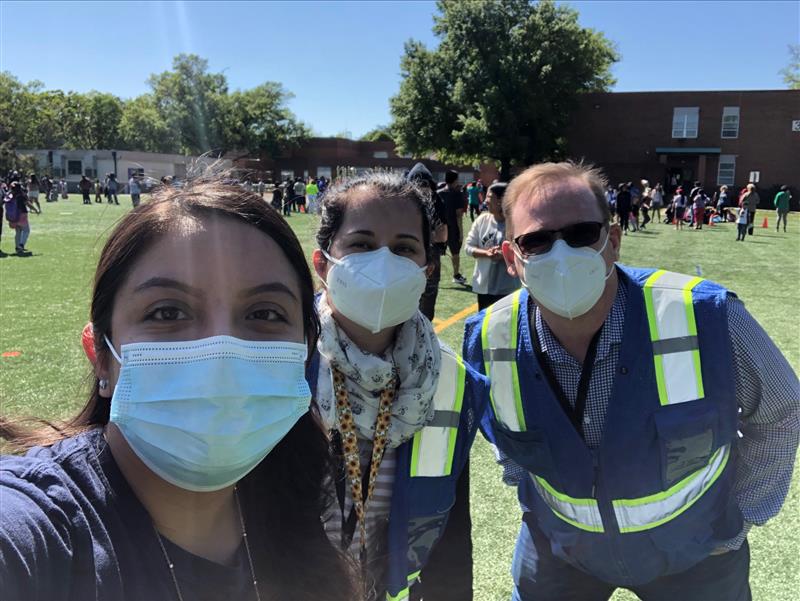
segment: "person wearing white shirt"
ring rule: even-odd
[[[496,183],[489,186],[488,195],[489,211],[478,216],[474,222],[467,236],[465,250],[466,254],[475,258],[475,265],[472,282],[472,289],[478,296],[479,311],[485,308],[502,298],[520,288],[520,281],[518,277],[509,275],[502,255],[501,248],[505,235],[505,220],[502,209],[502,199],[507,183]]]

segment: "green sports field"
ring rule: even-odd
[[[0,409],[4,415],[63,418],[76,412],[86,395],[89,367],[80,344],[80,333],[87,320],[93,271],[102,245],[111,227],[130,207],[129,196],[120,196],[120,207],[103,204],[82,205],[79,196],[72,195],[69,200],[43,205],[43,215],[30,215],[31,234],[27,247],[34,253],[28,257],[8,256],[0,259]],[[697,272],[736,291],[752,313],[781,348],[796,371],[800,366],[800,321],[797,302],[800,291],[800,215],[791,214],[788,235],[760,228],[745,243],[735,242],[735,224],[678,232],[664,225],[652,224],[647,232],[623,237],[622,259],[626,264],[659,267],[692,274]],[[472,453],[472,511],[474,528],[476,599],[491,601],[510,598],[511,585],[509,566],[520,515],[513,490],[503,485],[488,445],[479,438]],[[782,513],[765,527],[756,529],[750,536],[752,551],[751,583],[756,600],[779,601],[797,599],[800,588],[800,491],[796,478]],[[444,259],[436,323],[444,340],[456,349],[461,347],[463,319],[448,319],[476,302],[473,293],[451,282],[452,272],[448,258]],[[316,217],[293,214],[289,219],[308,253],[312,250]],[[13,250],[13,231],[5,223],[0,249],[8,253]],[[774,212],[760,211],[757,216],[758,226],[766,215],[774,229]],[[472,261],[462,257],[464,275],[472,274]],[[618,592],[613,599],[636,599],[630,593]]]

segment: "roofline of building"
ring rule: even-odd
[[[740,94],[785,92],[786,93],[800,93],[800,90],[781,88],[783,89],[762,89],[740,90],[735,89],[717,90],[655,90],[623,91],[589,92],[586,94],[606,94],[623,95],[646,94],[703,94],[727,94],[736,93]]]

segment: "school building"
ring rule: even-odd
[[[593,93],[582,96],[567,136],[570,157],[585,160],[602,167],[612,183],[647,179],[652,184],[660,182],[670,191],[680,184],[690,184],[698,179],[708,191],[725,184],[737,190],[752,181],[757,184],[763,203],[769,203],[781,185],[791,186],[794,210],[800,209],[800,90],[769,90],[761,91]]]

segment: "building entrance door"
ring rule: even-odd
[[[693,180],[694,182],[696,172],[695,168],[696,158],[694,161],[681,159],[679,163],[670,165],[668,164],[665,175],[664,187],[669,193],[673,193],[678,186],[683,186],[688,193],[687,186],[691,187]]]

